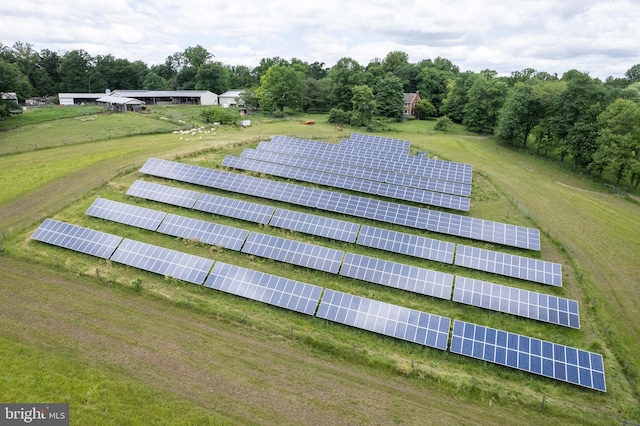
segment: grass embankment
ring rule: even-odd
[[[607,312],[610,293],[629,301],[616,308],[625,311],[621,317],[634,318],[632,306],[637,296],[620,284],[603,291],[595,277],[609,272],[599,262],[585,262],[587,256],[607,256],[614,243],[604,244],[600,254],[576,251],[574,243],[590,236],[579,233],[580,225],[558,231],[555,220],[569,221],[578,215],[591,226],[616,235],[624,233],[625,216],[636,217],[638,205],[597,192],[596,199],[584,201],[585,190],[596,190],[578,178],[543,161],[504,149],[487,139],[456,135],[435,135],[427,123],[412,122],[404,131],[383,135],[411,140],[416,148],[453,160],[467,162],[486,172],[487,177],[476,174],[471,216],[527,225],[532,224],[511,201],[511,195],[525,204],[535,215],[542,230],[551,229],[553,238],[544,237],[541,255],[434,234],[428,235],[435,238],[523,254],[563,263],[565,286],[561,289],[548,289],[518,281],[431,262],[422,262],[406,257],[230,220],[129,198],[122,194],[139,174],[126,174],[112,180],[114,170],[104,174],[110,182],[104,186],[86,176],[71,193],[80,199],[55,217],[75,223],[160,245],[368,297],[597,351],[605,354],[608,394],[599,394],[531,375],[428,349],[298,315],[187,284],[180,283],[64,250],[28,241],[28,234],[12,235],[5,245],[11,260],[27,255],[55,269],[59,264],[81,276],[95,276],[95,269],[99,268],[101,279],[118,287],[133,287],[132,282],[141,277],[144,297],[159,298],[184,306],[188,299],[191,306],[187,311],[197,311],[201,322],[215,317],[215,325],[231,324],[241,329],[249,326],[257,336],[282,336],[269,344],[281,349],[292,326],[296,343],[303,350],[349,369],[361,369],[385,379],[407,377],[415,392],[436,391],[444,398],[464,400],[467,406],[479,408],[478,414],[464,419],[441,417],[454,423],[480,422],[493,423],[491,415],[522,423],[510,413],[523,408],[533,423],[541,423],[540,415],[564,423],[608,423],[639,417],[634,389],[627,381],[635,361],[631,357],[625,372],[623,359],[633,350],[634,344],[628,341],[634,331],[627,331],[616,316]],[[429,298],[412,297],[400,291],[188,242],[84,216],[83,212],[96,196],[100,196],[232,225],[384,258],[578,299],[581,304],[582,331],[570,330]],[[153,155],[168,158],[203,153],[185,160],[215,168],[226,153],[239,154],[243,146],[233,146],[241,141],[260,140],[260,135],[285,134],[336,140],[349,135],[348,129],[343,133],[328,125],[302,126],[295,120],[255,120],[249,129],[220,128],[211,140],[186,144],[173,135],[159,136],[154,142],[144,137],[128,139],[126,143],[141,150],[95,163],[83,170],[98,170],[98,165],[124,163],[126,159],[139,158],[140,162]],[[600,201],[611,204],[621,222],[602,222]],[[630,277],[637,265],[622,258],[620,275]],[[321,212],[325,215],[410,232],[414,231]],[[548,206],[564,196],[573,208]],[[623,249],[635,249],[634,237],[622,238]],[[408,416],[391,416],[391,421],[413,423]],[[560,249],[562,242],[573,249],[573,259]],[[303,210],[289,205],[254,199],[265,204]],[[456,413],[461,410],[445,404],[442,412]],[[164,183],[214,193],[204,189],[158,180]],[[73,154],[83,158],[89,154],[79,151]],[[539,405],[543,396],[547,399],[544,409]],[[200,407],[202,403],[194,398],[187,398]],[[549,221],[548,213],[561,216]],[[317,407],[316,402],[307,402],[305,406]],[[43,184],[38,190],[43,191],[51,184]],[[275,379],[264,379],[271,387]],[[595,239],[584,246],[598,245]],[[149,383],[160,388],[162,381]],[[236,324],[246,314],[245,323]],[[105,360],[105,365],[118,364]],[[259,361],[254,368],[263,368]],[[607,334],[607,320],[611,325]]]

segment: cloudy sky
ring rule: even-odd
[[[278,56],[288,59],[296,57],[309,62],[320,61],[331,67],[341,57],[351,57],[363,65],[394,50],[407,52],[411,63],[438,56],[448,58],[462,70],[478,71],[491,68],[503,76],[527,67],[560,75],[570,69],[589,72],[592,77],[622,77],[631,66],[640,63],[640,6],[637,0],[401,0],[76,0],[18,0],[0,2],[0,42],[11,47],[17,40],[32,44],[37,51],[45,48],[63,53],[70,50],[83,49],[93,55],[112,54],[116,57],[143,61],[150,65],[162,63],[171,54],[199,44],[215,55],[215,59],[229,65],[256,66],[261,58]]]

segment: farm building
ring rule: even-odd
[[[222,106],[236,106],[239,104],[243,103],[238,99],[240,95],[245,91],[241,89],[233,89],[235,90],[230,90],[218,96],[219,104]]]
[[[69,106],[78,105],[92,104],[96,103],[97,99],[106,95],[103,93],[59,93],[58,96],[60,105],[65,105]]]
[[[144,102],[137,99],[119,96],[108,95],[100,98],[96,100],[97,103],[103,106],[103,108],[113,111],[137,111],[141,109],[144,104]]]
[[[115,90],[109,94],[112,96],[120,96],[134,98],[144,102],[149,105],[177,105],[181,104],[196,105],[218,105],[218,95],[212,92],[205,90],[188,90],[166,91],[132,90]]]
[[[10,101],[16,103],[14,104],[18,104],[18,98],[16,93],[14,92],[0,92],[0,98],[4,101]]]
[[[419,95],[419,91],[413,93],[404,93],[404,104],[405,106],[404,117],[409,117],[414,115],[414,108],[415,104],[421,100]]]

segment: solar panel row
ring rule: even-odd
[[[448,318],[374,300],[326,289],[316,315],[317,317],[362,329],[446,351],[451,320]]]
[[[563,326],[579,329],[580,325],[578,303],[577,301],[497,284],[464,277],[456,275],[453,296],[453,301],[505,313]]]
[[[453,331],[450,348],[451,352],[502,365],[600,391],[606,392],[606,387],[602,355],[563,345],[505,331],[461,321],[455,320],[453,326]]]
[[[420,294],[450,300],[453,283],[453,275],[400,263],[393,262],[348,252],[340,269],[340,275]]]
[[[556,286],[562,286],[562,268],[561,264],[493,251],[459,244],[457,245],[455,263],[456,265],[530,281]]]
[[[470,207],[470,202],[469,198],[442,193],[395,185],[369,180],[307,169],[245,158],[230,156],[226,156],[222,163],[224,166],[253,171],[296,180],[324,185],[398,199],[459,210],[468,211]]]
[[[540,237],[539,230],[458,215],[362,197],[279,182],[221,171],[214,175],[201,170],[199,166],[184,165],[169,161],[150,158],[142,168],[141,172],[152,175],[182,181],[188,181],[194,176],[210,176],[209,180],[198,179],[201,185],[317,208],[406,226],[506,245],[535,250],[540,250]]]
[[[348,176],[397,185],[467,197],[471,195],[471,185],[429,178],[370,168],[312,158],[295,156],[288,154],[246,148],[242,153],[241,157],[318,171]]]

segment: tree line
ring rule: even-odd
[[[83,50],[73,50],[62,54],[46,49],[37,52],[29,43],[17,42],[11,47],[0,44],[0,92],[16,92],[19,98],[54,95],[60,92],[103,92],[108,89],[183,90],[208,90],[219,94],[231,89],[243,89],[242,101],[250,108],[267,114],[284,115],[285,108],[312,113],[329,113],[329,120],[334,123],[374,128],[382,120],[401,120],[404,110],[404,93],[419,93],[422,100],[414,109],[418,118],[436,118],[443,129],[451,122],[459,123],[472,132],[493,135],[510,145],[534,150],[541,155],[552,156],[562,161],[569,160],[590,173],[610,173],[618,181],[637,187],[640,183],[640,64],[632,66],[623,77],[608,77],[604,81],[590,77],[588,72],[569,70],[561,76],[528,68],[513,72],[508,76],[498,76],[496,71],[487,69],[479,72],[463,71],[446,58],[424,59],[411,64],[406,52],[393,51],[364,65],[349,57],[342,58],[331,68],[320,62],[309,63],[296,58],[263,58],[257,67],[222,64],[200,44],[169,55],[163,63],[149,66],[141,61],[131,61],[108,55],[92,56]]]

